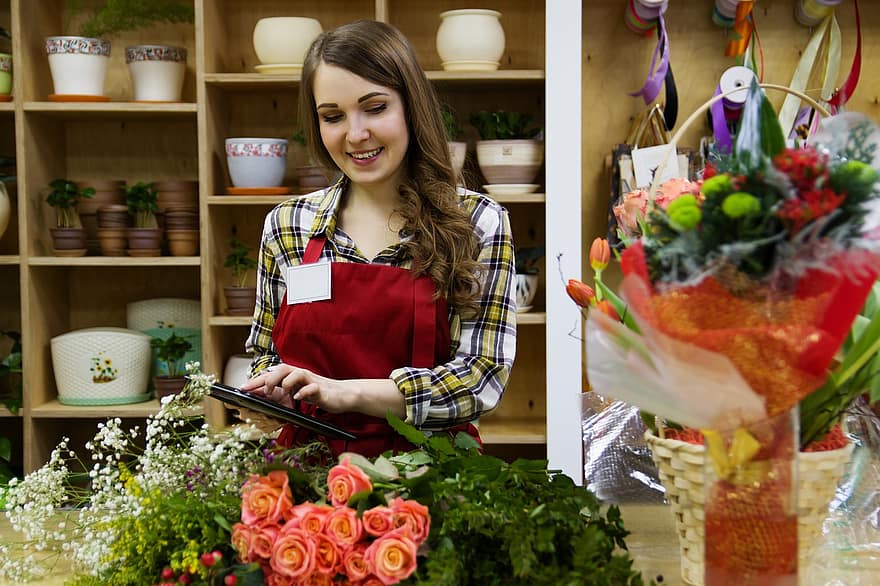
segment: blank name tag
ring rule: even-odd
[[[287,304],[293,304],[305,303],[331,299],[331,267],[330,262],[318,262],[289,267],[287,275]]]

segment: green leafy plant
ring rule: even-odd
[[[9,31],[5,28],[4,27],[0,27],[0,38],[4,38],[8,40],[11,40],[11,35]]]
[[[244,288],[248,271],[253,270],[257,268],[257,262],[249,256],[250,249],[244,242],[237,238],[233,238],[230,243],[230,252],[225,259],[224,266],[230,269],[237,287]]]
[[[22,354],[21,333],[12,330],[0,331],[0,335],[13,341],[8,354],[0,362],[0,380],[4,385],[0,390],[0,401],[12,414],[17,414],[22,404]]]
[[[15,170],[16,160],[15,156],[0,156],[0,183],[10,183],[16,180]]]
[[[441,112],[448,140],[451,141],[457,141],[461,136],[463,131],[454,111],[450,105],[444,103],[441,107]]]
[[[81,199],[90,198],[95,194],[94,188],[80,189],[75,182],[64,179],[55,179],[49,183],[50,189],[46,201],[56,209],[57,221],[57,226],[65,228],[81,228],[82,224],[76,207]]]
[[[533,139],[541,132],[540,127],[530,127],[532,120],[530,115],[518,112],[496,111],[487,111],[483,110],[471,115],[470,122],[477,130],[482,140],[502,140]]]
[[[151,183],[139,182],[124,188],[129,213],[134,217],[134,225],[138,228],[158,228],[158,223],[155,215],[158,211],[158,192]]]
[[[180,361],[184,358],[185,354],[193,349],[192,343],[188,341],[186,336],[179,336],[173,333],[166,338],[153,338],[151,341],[151,347],[157,350],[157,358],[165,364],[167,371],[167,375],[172,377],[182,375],[183,371],[180,367]]]
[[[79,35],[87,37],[100,37],[119,32],[139,29],[158,23],[194,23],[194,9],[192,3],[175,0],[106,0],[93,8],[79,27]],[[86,3],[82,0],[67,0],[67,6],[72,17],[86,10]]]
[[[530,247],[520,247],[515,250],[515,272],[518,274],[537,274],[539,271],[538,264],[545,254],[545,248],[542,246],[532,246]]]

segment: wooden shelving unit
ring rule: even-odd
[[[394,0],[333,0],[329,2],[258,0],[193,0],[196,22],[192,25],[161,26],[111,37],[112,53],[105,90],[109,103],[63,103],[47,101],[53,89],[42,38],[62,32],[66,20],[64,0],[0,0],[0,22],[12,27],[15,80],[15,101],[0,103],[0,153],[9,150],[17,154],[19,182],[13,196],[16,218],[0,244],[0,304],[12,314],[0,316],[0,327],[22,331],[24,340],[24,406],[20,417],[0,411],[0,418],[18,418],[25,470],[40,466],[72,421],[84,429],[109,416],[140,420],[159,409],[156,401],[112,407],[75,407],[59,404],[49,345],[52,337],[75,329],[97,326],[125,326],[125,306],[132,301],[163,296],[201,299],[203,370],[221,374],[228,357],[242,351],[251,318],[225,316],[222,288],[232,280],[222,265],[233,233],[256,250],[266,212],[288,197],[225,196],[229,183],[222,143],[225,137],[247,135],[288,137],[296,130],[298,77],[255,74],[256,59],[250,38],[258,18],[286,14],[316,17],[326,29],[360,18],[376,18],[396,25],[411,39],[422,63],[446,102],[457,111],[469,144],[469,167],[476,177],[471,187],[480,188],[474,150],[475,132],[468,124],[469,113],[482,109],[525,110],[543,125],[546,85],[544,35],[545,3],[528,0],[500,0],[493,7],[505,14],[503,23],[509,40],[501,69],[495,72],[445,72],[433,45],[441,11],[462,6],[443,0],[413,4]],[[199,257],[101,257],[60,258],[53,255],[48,231],[55,219],[41,192],[56,177],[139,180],[183,179],[200,181],[201,250]],[[545,294],[539,290],[534,311],[518,315],[517,322],[527,328],[503,405],[481,421],[486,441],[493,444],[543,444],[546,440]],[[167,43],[186,47],[190,53],[182,103],[173,104],[134,103],[121,48],[139,42]],[[517,247],[544,243],[547,194],[542,192],[498,199],[510,209]],[[205,416],[215,426],[226,423],[225,412],[215,401],[205,405]],[[286,184],[292,184],[295,161],[290,160]]]

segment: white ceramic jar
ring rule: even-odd
[[[501,13],[495,10],[481,9],[460,9],[447,11],[440,14],[441,22],[436,35],[436,48],[444,69],[448,71],[459,71],[474,70],[478,71],[497,70],[500,64],[500,60],[505,48],[505,34],[500,21]]]
[[[55,95],[81,95],[104,96],[104,81],[110,56],[111,45],[109,41],[94,38],[71,36],[55,36],[47,38],[45,43]]]
[[[287,159],[288,143],[287,139],[265,138],[228,138],[225,142],[225,148],[229,173],[233,186],[241,188],[272,187],[280,186],[284,177]]]
[[[288,67],[301,66],[309,47],[313,41],[323,30],[319,21],[313,18],[301,17],[269,17],[258,20],[253,31],[253,46],[258,59],[264,65],[284,65]]]
[[[187,52],[185,48],[165,45],[137,45],[127,47],[125,57],[131,77],[133,86],[133,99],[137,101],[176,102],[181,100],[182,89],[186,67]]]

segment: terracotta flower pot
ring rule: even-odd
[[[198,206],[198,182],[187,180],[163,180],[161,181],[155,181],[151,184],[158,191],[157,204],[160,212],[166,212],[173,208],[188,208],[197,210]]]
[[[97,226],[99,229],[104,228],[127,228],[130,224],[130,216],[126,205],[118,204],[101,206],[97,211]]]
[[[100,208],[113,205],[124,205],[125,201],[123,189],[125,182],[121,180],[77,180],[76,182],[80,189],[92,188],[96,191],[91,198],[81,200],[77,207],[83,226],[86,231],[86,242],[89,252],[100,253],[100,245],[97,231],[98,225],[97,213]]]
[[[128,254],[131,256],[160,256],[161,252],[160,243],[161,245],[162,230],[158,228],[130,228],[127,230],[128,240]]]
[[[98,228],[97,231],[101,254],[105,256],[126,256],[126,245],[128,241],[127,234],[127,228],[121,227],[119,228]]]
[[[155,390],[156,399],[161,399],[167,396],[172,396],[182,391],[186,383],[186,380],[184,376],[172,376],[163,375],[159,376],[155,376],[152,378]]]
[[[199,246],[199,229],[166,229],[166,235],[168,242],[170,252],[172,256],[193,256],[198,254]]]
[[[224,287],[224,291],[227,305],[226,314],[236,316],[248,316],[253,315],[256,299],[256,287]]]
[[[50,229],[53,240],[53,252],[55,256],[72,257],[76,257],[85,256],[87,252],[86,243],[86,232],[84,228],[67,228],[58,227]]]
[[[329,181],[321,168],[316,166],[306,166],[302,167],[297,167],[295,171],[297,178],[297,184],[301,191],[306,192],[314,191],[319,189],[323,189],[329,185]]]

